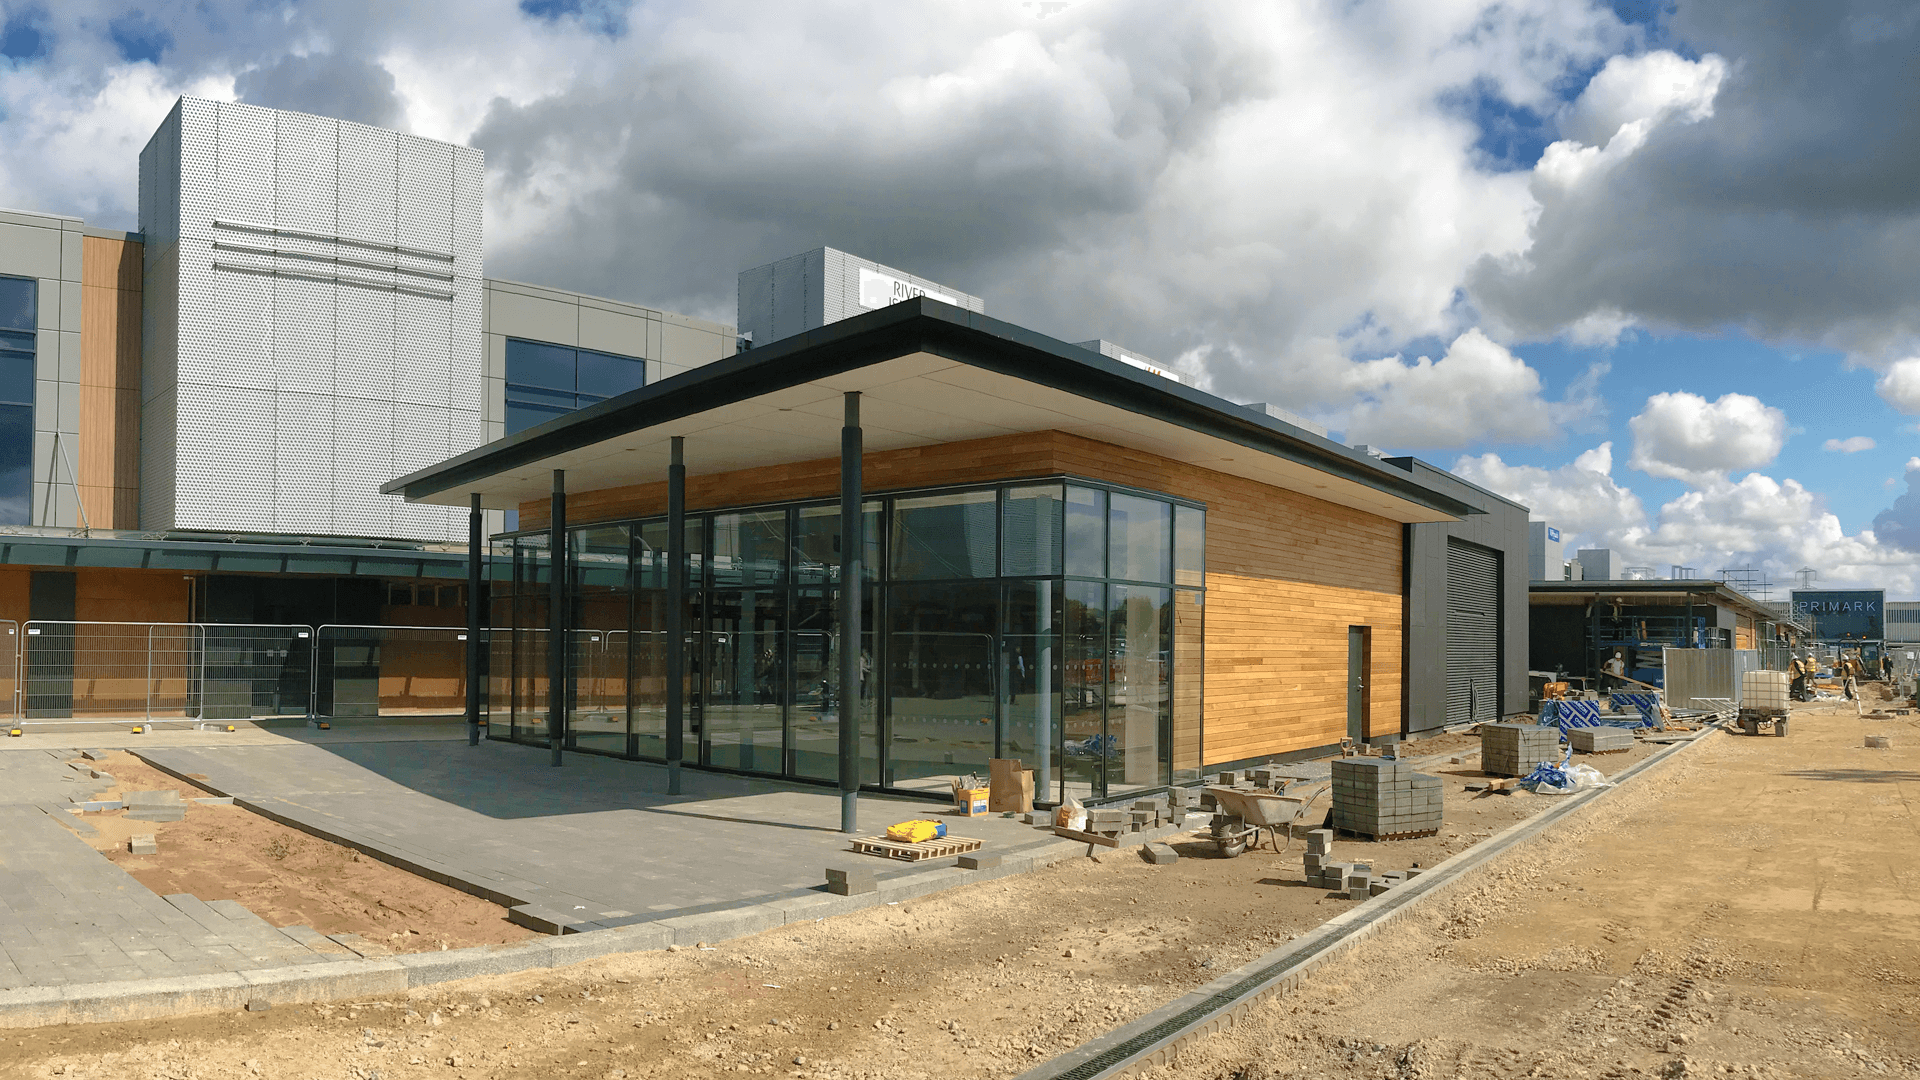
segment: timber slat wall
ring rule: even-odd
[[[142,244],[92,236],[82,238],[82,319],[79,435],[75,449],[77,483],[89,526],[96,528],[133,529],[138,527],[139,444],[141,369]]]
[[[1400,523],[1290,491],[1055,430],[865,454],[862,479],[868,492],[985,482],[1067,473],[1194,499],[1207,506],[1207,595],[1205,603],[1204,754],[1208,763],[1247,760],[1335,744],[1346,735],[1348,626],[1372,627],[1368,691],[1369,737],[1401,731],[1402,531]],[[688,510],[706,510],[837,495],[839,460],[828,459],[687,479]],[[570,525],[664,514],[667,488],[663,481],[568,495]],[[541,500],[521,504],[520,521],[525,530],[545,527],[549,505]]]

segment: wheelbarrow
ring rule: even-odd
[[[1248,791],[1222,786],[1208,786],[1205,791],[1213,796],[1218,807],[1213,824],[1212,838],[1221,855],[1228,858],[1236,857],[1250,846],[1258,847],[1261,831],[1265,829],[1276,853],[1282,850],[1277,832],[1282,828],[1288,828],[1302,817],[1312,796],[1304,798],[1261,791]]]

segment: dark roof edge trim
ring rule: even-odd
[[[382,485],[381,492],[417,500],[638,430],[661,426],[714,408],[920,352],[1042,385],[1273,455],[1455,517],[1483,514],[1484,510],[1420,483],[1414,476],[1278,420],[1044,335],[922,297],[819,328],[709,364],[552,420]]]

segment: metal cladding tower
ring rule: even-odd
[[[482,154],[475,150],[319,116],[189,98],[179,101],[140,156],[140,225],[145,237],[140,512],[141,528],[347,535],[459,541],[467,527],[459,508],[413,505],[377,491],[384,479],[448,458],[482,443]]]

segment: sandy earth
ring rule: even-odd
[[[1684,1076],[1807,1077],[1920,1076],[1920,718],[1861,719],[1849,703],[1799,709],[1788,740],[1719,735],[1671,767],[1492,866],[1479,883],[1405,920],[1290,997],[1258,1009],[1250,1023],[1197,1046],[1171,1068],[1147,1075],[1188,1080],[1244,1080],[1335,1075],[1363,1077]],[[1892,734],[1891,750],[1864,749],[1866,734]]]
[[[151,767],[125,751],[115,751],[99,765],[120,783],[102,798],[112,800],[129,790],[177,789],[187,804],[186,818],[179,822],[136,821],[119,811],[86,814],[83,819],[101,834],[87,841],[157,895],[187,893],[204,900],[233,899],[276,926],[307,925],[325,934],[350,932],[406,952],[522,940],[532,933],[507,921],[503,907],[412,874],[234,806],[205,806],[189,800],[210,794]],[[127,842],[134,834],[153,834],[158,842],[158,856],[130,855]]]
[[[424,989],[400,1000],[0,1034],[0,1076],[215,1078],[260,1076],[323,1080],[411,1077],[534,1078],[704,1077],[742,1073],[823,1078],[1008,1077],[1133,1018],[1349,908],[1353,902],[1304,886],[1297,840],[1282,854],[1263,849],[1226,861],[1201,842],[1179,843],[1180,863],[1154,868],[1131,849],[1066,862],[1048,870],[699,949],[611,958],[557,972],[527,973]],[[1550,795],[1467,795],[1462,785],[1479,777],[1470,761],[1436,768],[1446,781],[1448,828],[1440,837],[1391,843],[1340,840],[1336,855],[1388,869],[1435,861],[1554,803]],[[1611,773],[1653,751],[1645,748],[1585,759]]]

